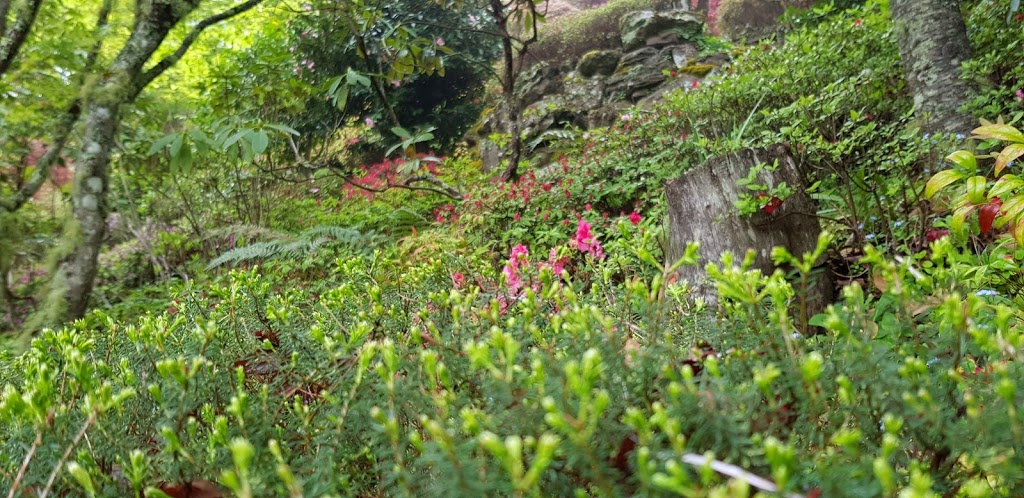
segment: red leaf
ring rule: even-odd
[[[157,485],[157,489],[165,493],[173,498],[221,498],[227,495],[220,487],[212,482],[204,480],[198,480],[185,483],[175,484],[162,483]]]
[[[981,207],[979,211],[979,224],[982,234],[985,234],[989,232],[995,219],[999,214],[1001,203],[992,202]]]

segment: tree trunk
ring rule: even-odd
[[[171,29],[195,8],[196,3],[159,1],[152,2],[143,19],[137,19],[132,33],[108,70],[100,77],[91,91],[85,96],[84,135],[74,167],[75,171],[72,194],[72,218],[64,230],[64,245],[46,302],[39,313],[43,325],[53,325],[61,321],[81,318],[86,312],[98,269],[98,258],[106,232],[107,201],[110,156],[116,139],[121,107],[132,103],[148,82],[152,80],[143,71],[144,67],[162,43]]]
[[[107,199],[109,177],[108,170],[110,155],[119,121],[120,102],[100,102],[91,102],[86,109],[85,132],[79,158],[75,163],[75,168],[72,198],[74,219],[65,232],[66,237],[76,242],[75,249],[61,261],[54,284],[64,286],[65,308],[60,314],[72,318],[80,318],[85,313],[98,269],[98,257],[106,231]]]
[[[969,84],[961,78],[961,63],[969,57],[970,49],[964,21],[959,8],[960,2],[953,0],[891,0],[891,10],[907,82],[914,99],[915,106],[928,131],[966,134],[975,124],[975,119],[959,110],[965,102],[969,92]]]

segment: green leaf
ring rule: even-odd
[[[973,176],[967,180],[966,184],[968,199],[973,204],[984,204],[987,200],[986,193],[987,179],[983,176]]]
[[[1010,144],[1005,147],[996,158],[995,171],[995,175],[998,176],[1005,167],[1011,162],[1024,155],[1024,144]]]
[[[298,131],[288,126],[279,124],[267,124],[266,127],[283,133],[288,134],[295,136],[299,136],[300,134]]]
[[[1016,222],[1024,211],[1024,196],[1014,196],[1004,202],[1001,209],[1003,216],[1014,222]]]
[[[146,156],[151,156],[155,154],[166,147],[172,141],[179,135],[177,134],[170,134],[162,137],[154,142],[149,149]]]
[[[977,164],[975,156],[970,151],[960,150],[949,154],[945,159],[959,166],[970,173],[974,173],[977,169]]]
[[[391,127],[391,132],[396,135],[403,139],[407,140],[411,140],[413,138],[411,134],[405,129],[401,127]]]
[[[193,162],[192,151],[189,145],[185,144],[180,150],[179,153],[171,157],[170,165],[172,174],[187,173],[191,171],[191,167]]]
[[[236,143],[252,131],[251,129],[243,129],[230,136],[222,145],[222,149],[226,150]]]
[[[346,84],[339,87],[338,91],[329,94],[334,101],[335,105],[339,110],[343,110],[346,106],[348,101],[349,91],[349,85]]]
[[[269,137],[264,131],[255,131],[248,134],[245,138],[251,142],[254,155],[259,155],[266,151],[269,144]]]
[[[960,171],[954,170],[944,170],[933,176],[927,183],[925,191],[925,198],[932,198],[938,191],[958,180],[963,179],[966,175]]]
[[[1024,143],[1024,135],[1018,130],[1011,126],[1003,124],[992,124],[977,128],[971,132],[975,137],[989,139],[995,139],[1013,142]]]
[[[180,154],[180,150],[181,150],[184,144],[184,138],[185,138],[183,134],[176,134],[174,140],[171,141],[170,148],[170,154],[172,159]]]
[[[988,196],[993,197],[998,196],[1002,198],[1007,194],[1015,191],[1024,186],[1024,180],[1017,176],[1012,174],[1006,174],[998,180],[996,182],[990,190]]]

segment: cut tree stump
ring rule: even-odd
[[[769,149],[750,149],[708,159],[704,164],[666,183],[669,241],[667,254],[669,265],[682,256],[689,241],[699,242],[701,259],[698,266],[683,266],[677,272],[679,279],[689,281],[694,299],[700,297],[710,304],[718,303],[715,288],[708,280],[704,267],[709,262],[718,262],[724,252],[733,252],[739,265],[748,250],[753,249],[756,253],[754,268],[767,275],[775,270],[770,253],[775,246],[782,246],[798,257],[815,249],[821,229],[813,200],[806,194],[804,176],[783,146],[775,146]],[[773,171],[761,170],[757,183],[773,187],[785,182],[794,193],[770,213],[760,211],[750,216],[742,216],[734,204],[743,193],[753,193],[737,183],[747,177],[751,168],[762,163],[772,166],[777,160],[778,168]],[[832,298],[831,274],[825,271],[825,277],[812,286],[808,296],[810,316],[822,311]]]

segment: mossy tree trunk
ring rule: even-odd
[[[57,254],[57,267],[46,301],[34,323],[49,325],[65,320],[81,318],[86,311],[98,268],[98,257],[106,232],[107,205],[110,160],[121,118],[122,107],[133,103],[142,90],[180,59],[203,31],[209,26],[249,10],[263,0],[250,0],[197,23],[175,51],[149,68],[145,68],[173,28],[198,7],[200,0],[151,0],[136,11],[132,32],[109,67],[100,70],[91,88],[83,97],[83,137],[76,159],[72,195],[72,218],[65,228],[63,243]]]
[[[967,133],[973,126],[974,120],[960,109],[965,102],[970,88],[967,82],[961,79],[961,63],[969,57],[970,49],[959,0],[891,0],[891,12],[899,42],[901,56],[909,89],[912,93],[916,108],[922,117],[926,129],[935,132]]]

